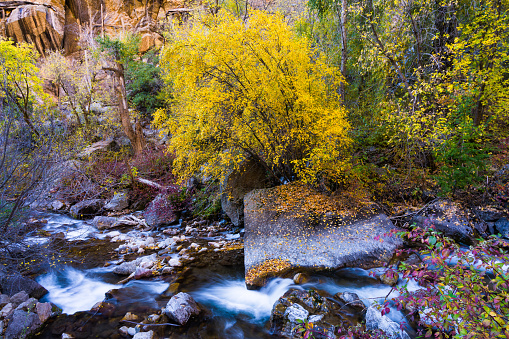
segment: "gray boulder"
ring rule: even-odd
[[[200,313],[200,309],[198,305],[195,301],[190,295],[186,293],[180,292],[172,297],[168,302],[163,312],[171,319],[181,325],[186,324],[191,317]]]
[[[439,231],[443,232],[445,236],[449,237],[459,242],[467,244],[471,244],[475,242],[475,228],[467,213],[456,203],[446,200],[440,200],[431,205],[423,211],[421,215],[416,216],[411,219],[411,224],[414,224],[419,227],[426,228],[433,226]]]
[[[356,293],[346,291],[344,292],[339,292],[334,295],[334,298],[341,301],[346,305],[354,309],[359,313],[361,313],[365,311],[366,307],[362,301],[360,299]]]
[[[70,213],[73,218],[78,219],[85,219],[90,218],[96,215],[102,209],[104,205],[104,201],[101,199],[91,199],[89,200],[85,200],[78,203],[74,205],[70,208]]]
[[[133,339],[153,339],[154,337],[154,333],[151,329],[151,331],[145,332],[140,332],[136,333],[133,337]]]
[[[114,150],[119,147],[118,146],[116,142],[115,142],[113,138],[108,138],[110,139],[102,140],[92,144],[84,149],[79,155],[78,153],[78,158],[85,160],[89,159],[94,153],[102,153],[107,151]]]
[[[167,195],[163,194],[160,194],[155,197],[153,201],[149,204],[144,212],[144,217],[147,225],[153,227],[157,227],[165,225],[169,225],[177,221],[178,217],[174,211],[172,204],[169,200]]]
[[[502,237],[509,239],[509,220],[506,218],[501,218],[495,222],[495,226],[498,233],[500,233]]]
[[[52,316],[52,307],[51,303],[47,302],[45,303],[41,303],[37,302],[36,307],[36,311],[39,317],[40,322],[43,323]]]
[[[27,338],[33,334],[41,327],[41,323],[38,315],[34,312],[28,312],[21,310],[15,310],[5,332],[5,339],[22,339]]]
[[[266,176],[266,171],[264,167],[254,160],[246,160],[241,164],[239,169],[231,172],[226,178],[221,186],[221,204],[223,211],[227,214],[231,221],[236,226],[241,226],[244,222],[244,204],[243,199],[246,194],[254,189],[266,188],[268,183]]]
[[[125,262],[117,266],[113,269],[113,273],[120,275],[129,275],[135,272],[137,266],[135,261],[130,261],[132,262]]]
[[[51,209],[55,211],[61,211],[65,209],[66,208],[66,204],[60,200],[54,200],[51,204]]]
[[[21,291],[11,296],[10,301],[12,303],[17,306],[29,300],[29,296],[25,291]]]
[[[117,192],[119,193],[115,193],[113,197],[104,207],[106,210],[119,211],[123,210],[129,207],[129,203],[128,196],[127,192]]]
[[[474,211],[477,216],[481,219],[487,222],[494,222],[503,217],[504,215],[503,211],[501,211],[497,208],[493,206],[484,206],[482,207],[474,208]]]
[[[391,320],[388,316],[384,315],[382,317],[380,309],[379,311],[375,306],[370,306],[367,310],[365,319],[366,323],[366,328],[369,330],[374,330],[378,329],[382,330],[392,339],[410,339],[410,336],[406,332],[401,329],[399,324]]]
[[[100,230],[107,229],[113,227],[113,226],[117,220],[117,218],[113,217],[101,216],[97,216],[93,218],[92,224]]]
[[[321,211],[308,211],[309,207],[304,199],[295,198],[293,202],[285,198],[278,198],[279,190],[284,188],[275,187],[270,189],[255,190],[247,194],[244,199],[245,207],[245,226],[244,247],[247,288],[263,286],[270,275],[266,274],[267,270],[260,269],[275,260],[285,264],[272,266],[284,267],[290,265],[295,269],[302,267],[315,271],[348,267],[360,267],[365,269],[382,266],[391,259],[395,250],[404,244],[400,238],[383,236],[396,228],[386,215],[369,210],[361,211],[354,215],[345,215],[331,207],[329,212],[326,206]],[[313,195],[313,206],[325,206],[329,198],[314,192],[299,192],[291,192],[295,196]],[[270,274],[277,275],[281,274],[272,270]],[[323,199],[323,202],[316,203],[316,199]]]
[[[28,296],[39,299],[49,292],[41,285],[32,279],[18,274],[19,275],[12,275],[4,276],[0,277],[0,285],[3,293],[12,296],[22,291],[28,294],[27,298],[24,301],[29,298]]]

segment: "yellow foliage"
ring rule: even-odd
[[[339,70],[327,64],[325,57],[318,51],[312,48],[306,39],[296,36],[281,16],[253,11],[247,23],[226,13],[206,19],[204,23],[196,24],[189,29],[176,32],[172,43],[162,50],[161,64],[166,85],[173,90],[174,99],[170,100],[171,111],[160,110],[155,114],[154,125],[172,135],[169,151],[176,153],[175,169],[180,178],[184,179],[199,171],[216,178],[221,178],[229,168],[236,167],[247,157],[252,157],[263,164],[272,177],[284,181],[300,179],[306,182],[312,182],[323,176],[340,179],[346,163],[345,149],[350,143],[347,133],[350,126],[346,119],[346,111],[339,101],[338,88],[342,80]]]
[[[38,106],[41,108],[47,108],[47,95],[43,92],[42,81],[38,74],[39,70],[36,64],[38,54],[35,49],[31,45],[24,43],[14,45],[12,41],[4,40],[0,38],[0,99],[8,99],[15,103],[32,133],[38,134],[32,122],[35,113],[34,106]]]

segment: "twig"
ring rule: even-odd
[[[444,198],[436,198],[427,204],[417,211],[415,212],[408,213],[404,215],[400,216],[389,217],[389,220],[401,219],[410,216],[419,215],[419,214],[431,205],[443,199]]]
[[[172,326],[179,327],[182,325],[170,323],[152,324],[139,323],[132,321],[126,320],[122,320],[120,321],[124,322],[137,325],[144,326]]]

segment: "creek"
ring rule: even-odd
[[[185,330],[181,328],[150,328],[159,333],[160,337],[169,337],[168,333],[172,333],[171,338],[274,338],[269,332],[269,319],[274,304],[289,288],[322,290],[333,296],[337,292],[347,291],[356,293],[366,305],[387,296],[391,288],[370,276],[368,271],[357,268],[342,269],[327,275],[313,275],[304,285],[294,285],[293,280],[279,278],[273,279],[264,287],[259,290],[246,290],[243,266],[217,266],[204,268],[192,267],[186,273],[184,279],[180,281],[179,291],[188,293],[206,309],[204,320],[200,323],[193,323]],[[68,315],[63,315],[50,322],[38,337],[43,338],[58,338],[63,331],[71,331],[78,338],[76,327],[83,333],[82,337],[119,338],[118,329],[122,324],[120,320],[127,311],[143,317],[156,313],[165,306],[172,295],[169,288],[171,282],[164,275],[156,277],[129,281],[123,284],[118,284],[120,277],[112,272],[115,265],[88,268],[62,265],[38,277],[37,281],[50,292],[42,300],[52,302],[61,308]],[[44,225],[44,230],[53,233],[61,232],[65,234],[65,239],[104,239],[105,235],[86,222],[74,220],[62,215],[44,214],[44,218],[49,221]],[[110,313],[91,311],[92,306],[102,301],[112,304],[114,308]],[[394,309],[388,316],[393,320],[399,322],[406,322],[402,313]],[[111,258],[105,257],[104,262],[114,262]],[[417,289],[411,283],[408,289]],[[34,236],[34,241],[44,241]],[[223,235],[223,237],[236,238],[229,235]]]

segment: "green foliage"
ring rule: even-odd
[[[125,66],[134,59],[134,57],[138,55],[139,51],[139,46],[142,38],[138,35],[128,34],[124,34],[116,38],[112,38],[107,35],[103,37],[97,37],[96,40],[100,47],[100,49],[110,55],[114,60],[116,62]]]
[[[126,84],[127,94],[130,105],[134,106],[142,114],[150,117],[156,110],[162,108],[164,104],[164,100],[160,93],[163,85],[160,74],[160,69],[158,66],[159,59],[155,51],[150,51],[144,55],[142,60],[138,60],[130,62],[126,70]]]
[[[182,180],[200,171],[215,178],[221,178],[233,167],[237,167],[248,155],[258,161],[272,174],[273,178],[280,181],[302,179],[308,182],[313,182],[324,176],[339,180],[347,163],[345,153],[350,141],[347,134],[349,128],[345,110],[340,104],[337,90],[342,79],[337,69],[328,65],[322,53],[310,47],[306,39],[297,37],[280,16],[253,11],[248,24],[226,13],[207,19],[206,24],[196,24],[191,30],[177,33],[174,43],[163,50],[161,61],[165,82],[172,85],[176,99],[170,101],[171,111],[159,110],[155,115],[154,124],[172,135],[170,150],[176,154],[175,169]]]
[[[206,219],[217,217],[221,214],[222,210],[221,205],[221,200],[218,185],[213,185],[206,188],[204,188],[194,193],[193,201],[191,206],[192,212],[193,217],[198,217]]]
[[[435,150],[435,156],[440,165],[440,170],[437,176],[437,180],[443,192],[448,193],[458,188],[462,189],[474,183],[482,182],[484,177],[478,173],[486,170],[486,160],[489,156],[488,150],[483,140],[483,128],[474,126],[473,120],[464,116],[465,112],[461,112],[462,106],[456,120],[450,121],[449,130],[454,131],[449,137],[445,137],[441,143]]]

